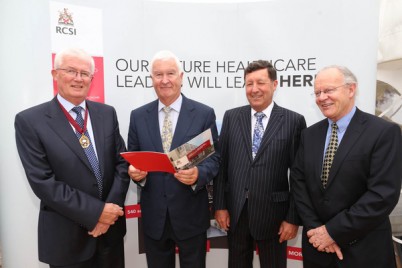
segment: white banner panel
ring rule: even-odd
[[[92,8],[51,1],[49,2],[50,12],[51,47],[54,54],[65,48],[72,47],[76,47],[84,49],[90,54],[94,56],[103,56],[103,40],[102,17],[102,10],[98,8]]]

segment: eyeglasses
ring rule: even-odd
[[[77,77],[79,73],[81,77],[81,78],[85,80],[88,80],[93,78],[93,75],[88,72],[83,71],[79,71],[72,69],[67,69],[59,68],[55,70],[61,70],[65,72],[68,76],[73,77]]]
[[[265,85],[265,84],[269,84],[271,82],[261,81],[257,81],[255,82],[247,82],[245,86],[246,86],[246,88],[250,89],[255,85],[257,85],[257,87],[261,87]]]
[[[347,83],[333,88],[328,88],[320,91],[316,91],[312,93],[312,96],[316,96],[314,97],[319,98],[323,92],[326,95],[330,95],[334,93],[337,89],[342,87],[348,85]]]

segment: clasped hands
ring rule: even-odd
[[[307,235],[309,239],[310,244],[312,244],[318,251],[330,253],[336,253],[337,257],[341,260],[343,259],[343,255],[340,248],[337,244],[331,237],[327,231],[327,230],[324,224],[322,226],[312,229],[307,232]]]
[[[298,226],[287,222],[283,220],[280,226],[278,234],[279,236],[279,242],[281,243],[285,241],[290,240],[296,237],[298,229]],[[230,218],[228,210],[216,210],[215,213],[215,218],[221,229],[225,230],[223,231],[228,231],[230,226]]]
[[[106,233],[111,225],[113,225],[118,218],[119,217],[124,215],[124,213],[123,208],[118,205],[111,203],[106,203],[103,210],[98,222],[95,227],[92,231],[88,232],[88,234],[94,237],[97,237],[101,235]]]
[[[174,173],[174,177],[182,183],[190,186],[193,185],[197,182],[198,176],[198,168],[196,167],[192,167],[192,168],[184,170],[179,170],[178,172]],[[135,181],[135,182],[139,182],[141,181],[147,176],[148,172],[137,169],[134,166],[130,165],[128,169],[128,173],[131,179]]]

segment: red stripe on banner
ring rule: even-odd
[[[103,57],[93,57],[93,58],[95,62],[95,71],[93,80],[92,80],[89,92],[87,99],[93,101],[104,103],[105,99],[104,98],[104,68]],[[57,85],[56,81],[53,80],[53,92],[55,96],[57,93]],[[54,59],[55,57],[55,53],[52,53],[52,68],[53,66]]]
[[[288,246],[287,249],[287,258],[289,259],[298,260],[302,261],[303,259],[302,253],[302,249],[298,247],[292,247]]]
[[[141,209],[140,204],[134,204],[136,205],[131,205],[125,206],[125,211],[126,219],[133,218],[140,218],[141,216]]]

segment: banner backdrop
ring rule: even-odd
[[[314,76],[321,67],[332,64],[347,65],[359,78],[360,94],[356,104],[364,111],[373,112],[375,104],[375,85],[378,14],[378,2],[361,0],[332,0],[328,1],[312,0],[301,1],[291,0],[217,2],[139,1],[122,0],[118,1],[92,0],[85,1],[49,1],[49,6],[39,5],[23,15],[40,18],[38,24],[50,30],[47,40],[33,41],[30,46],[39,47],[48,40],[48,70],[52,69],[51,60],[55,53],[66,47],[74,46],[83,48],[95,57],[97,68],[90,98],[114,106],[117,110],[122,137],[127,138],[130,111],[156,98],[149,75],[149,64],[152,57],[159,50],[171,50],[181,59],[184,72],[182,92],[188,97],[215,108],[219,130],[224,112],[228,109],[247,104],[244,87],[243,72],[249,61],[263,59],[271,61],[277,70],[279,83],[274,99],[277,104],[303,114],[309,125],[323,118],[312,97]],[[13,241],[22,239],[24,232],[35,233],[38,209],[38,200],[30,191],[18,159],[14,157],[20,183],[26,188],[22,193],[17,187],[14,193],[21,196],[21,201],[36,207],[27,213],[33,219],[31,226],[22,228],[16,225],[12,215],[2,216],[1,232],[4,251],[4,268],[25,267],[15,256],[20,255]],[[127,218],[128,232],[125,239],[126,267],[146,267],[145,254],[141,253],[141,239],[138,222],[141,215],[137,189],[132,183],[128,192],[125,209]],[[208,243],[207,267],[227,267],[227,251],[218,240],[226,238],[212,235]],[[301,267],[300,235],[288,243],[288,268]],[[37,261],[36,241],[22,253],[29,261],[29,267],[48,267]],[[40,98],[29,98],[21,105],[14,109],[14,113],[49,99],[54,92],[49,86],[49,96],[42,94]],[[50,73],[33,72],[43,80],[48,79],[51,86]],[[28,86],[21,89],[22,93],[38,90]],[[3,231],[21,229],[19,233]],[[15,156],[16,150],[14,145],[10,150]],[[260,267],[256,257],[254,267]],[[14,143],[13,138],[10,134],[10,143]],[[7,202],[7,195],[1,200]]]

